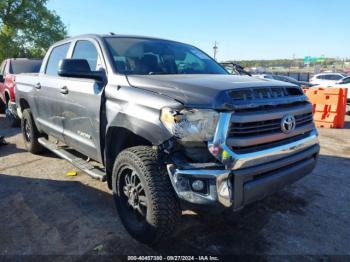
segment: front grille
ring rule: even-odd
[[[267,120],[255,122],[239,123],[232,123],[229,132],[229,137],[244,137],[257,135],[264,134],[270,134],[283,132],[281,130],[281,118],[277,119]],[[304,126],[312,123],[312,113],[301,114],[295,116],[296,122],[296,128]]]
[[[310,132],[292,137],[276,141],[259,145],[250,146],[246,147],[231,147],[231,148],[236,154],[240,154],[251,153],[261,151],[267,149],[276,147],[280,146],[297,141],[307,137],[310,136],[311,130]]]
[[[290,103],[282,103],[282,100],[281,103],[275,104],[266,104],[260,105],[253,107],[241,108],[235,109],[235,112],[238,113],[243,113],[256,112],[260,110],[283,110],[283,109],[287,110],[294,107],[300,106],[304,106],[308,104],[308,102],[306,101],[297,101]]]
[[[294,87],[263,87],[259,88],[252,88],[240,89],[234,90],[229,93],[232,99],[236,101],[244,101],[255,100],[253,101],[259,100],[270,99],[283,98],[297,96],[303,96],[303,93],[300,88]]]

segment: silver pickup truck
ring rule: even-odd
[[[207,211],[237,210],[276,191],[310,173],[316,164],[319,148],[317,134],[312,117],[312,107],[300,88],[288,83],[230,75],[225,69],[206,54],[193,46],[173,41],[144,37],[113,35],[85,35],[67,39],[53,45],[45,57],[39,74],[21,75],[17,77],[16,97],[25,145],[29,152],[38,153],[47,148],[93,177],[107,182],[113,193],[118,213],[128,232],[139,241],[150,244],[159,242],[171,234],[184,209],[203,209]]]

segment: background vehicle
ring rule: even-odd
[[[311,83],[303,81],[299,81],[291,77],[279,75],[271,74],[262,74],[260,75],[254,75],[254,77],[262,78],[267,79],[281,81],[291,83],[296,85],[302,88],[307,88],[313,86]]]
[[[280,81],[287,82],[294,84],[302,88],[307,88],[312,86],[314,85],[308,82],[303,81],[299,81],[291,77],[279,75],[273,75],[273,78]]]
[[[52,46],[46,54],[39,74],[19,75],[17,79],[17,93],[18,113],[21,119],[24,144],[29,152],[38,153],[45,147],[84,171],[91,176],[107,182],[113,193],[118,213],[125,227],[132,236],[145,243],[154,243],[168,237],[174,229],[183,209],[202,209],[209,211],[230,209],[237,210],[276,191],[310,173],[316,164],[319,150],[317,132],[313,123],[312,106],[300,88],[292,84],[273,81],[263,81],[245,76],[231,75],[205,53],[192,46],[172,41],[145,37],[106,35],[86,35],[64,40]],[[64,148],[48,140],[48,135],[64,143]],[[103,168],[85,161],[86,157],[103,164]],[[73,154],[71,149],[78,151],[83,158]]]
[[[230,74],[239,75],[243,75],[252,76],[251,73],[250,73],[244,69],[244,67],[238,64],[229,62],[222,62],[224,63],[220,63]]]
[[[322,85],[326,86],[331,85],[335,83],[348,75],[344,74],[345,73],[321,73],[315,75],[310,79],[310,83],[314,85]]]
[[[335,88],[339,87],[343,88],[347,88],[347,111],[349,114],[350,110],[350,76],[347,76],[338,81],[334,84],[327,87],[335,87]]]
[[[3,61],[0,67],[0,92],[1,96],[0,103],[1,112],[6,112],[6,117],[13,127],[18,123],[18,120],[16,112],[15,95],[16,78],[16,74],[27,73],[35,73],[39,72],[41,64],[41,60],[37,60],[21,58],[15,58],[11,59],[7,59]]]

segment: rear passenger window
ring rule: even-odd
[[[48,61],[46,69],[46,74],[54,76],[57,76],[58,74],[58,67],[60,60],[65,59],[67,55],[67,53],[69,49],[70,43],[67,43],[53,48]]]
[[[5,69],[7,64],[7,60],[4,60],[1,65],[0,68],[0,73],[1,75],[5,75],[5,71],[7,71]]]
[[[343,79],[342,84],[349,84],[350,82],[350,77]]]
[[[342,76],[338,75],[333,75],[332,78],[333,76],[332,80],[339,80],[343,78]]]
[[[83,59],[87,60],[87,61],[90,66],[90,70],[94,72],[97,68],[98,58],[98,53],[96,48],[92,42],[83,40],[82,41],[78,41],[74,49],[74,50],[72,58],[75,59]]]

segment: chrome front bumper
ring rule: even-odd
[[[311,172],[315,165],[319,149],[318,135],[315,128],[307,137],[294,142],[253,153],[237,154],[230,149],[226,144],[227,134],[230,125],[231,113],[221,113],[216,133],[212,142],[208,143],[208,147],[211,152],[215,151],[217,157],[223,164],[223,169],[180,169],[172,165],[168,165],[168,172],[173,186],[179,198],[191,203],[204,205],[219,204],[225,207],[234,207],[234,209],[238,209],[255,199],[257,200],[271,193]],[[203,179],[208,185],[208,194],[198,193],[191,189],[190,181],[194,179]],[[267,174],[263,179],[258,176]]]

